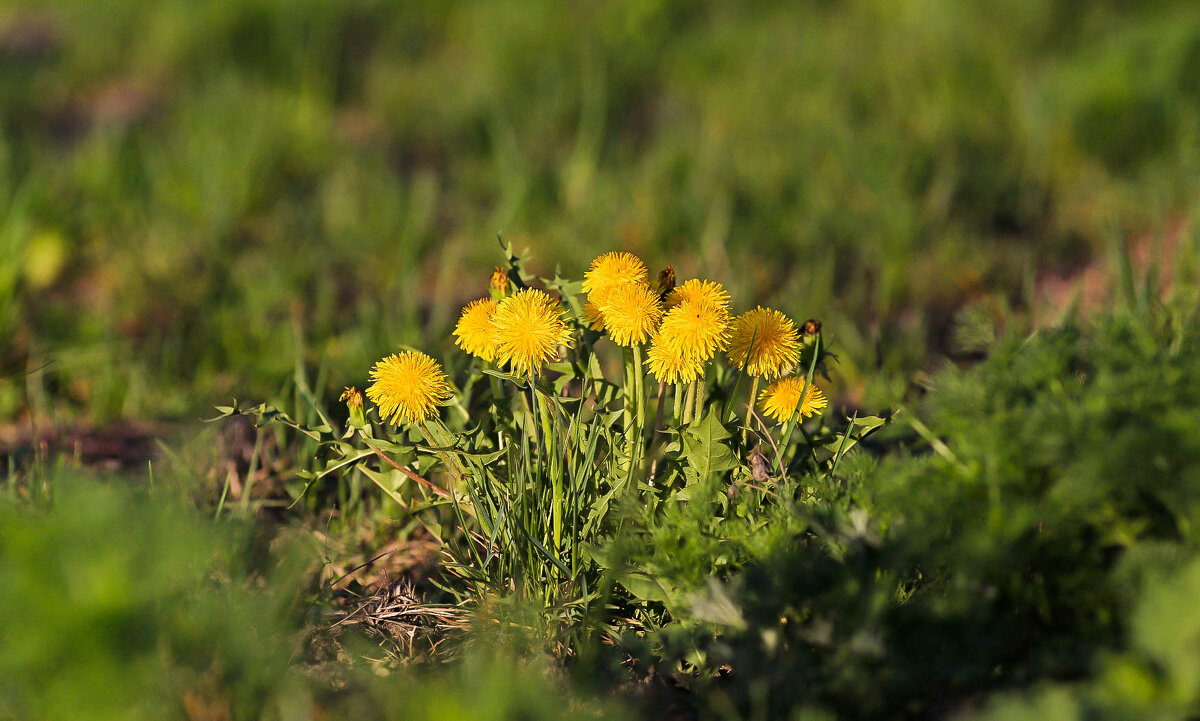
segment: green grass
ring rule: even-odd
[[[773,504],[727,492],[725,478],[695,486],[687,500],[648,506],[605,546],[606,565],[643,606],[632,623],[618,610],[606,643],[571,642],[576,651],[563,666],[548,665],[564,627],[538,621],[538,610],[501,596],[475,617],[477,626],[444,642],[452,661],[433,672],[398,668],[372,640],[334,636],[343,651],[333,658],[319,641],[329,631],[305,622],[332,599],[318,572],[327,555],[308,530],[201,513],[185,498],[195,479],[162,470],[153,486],[74,476],[70,469],[35,465],[7,479],[0,514],[0,612],[22,621],[0,626],[0,717],[71,718],[82,705],[109,718],[187,718],[187,704],[215,703],[241,718],[305,719],[320,711],[372,718],[411,717],[553,718],[585,706],[658,718],[669,707],[695,709],[701,718],[1080,718],[1191,718],[1198,707],[1193,589],[1200,551],[1195,532],[1200,504],[1195,376],[1200,347],[1195,294],[1166,306],[1130,309],[1036,333],[997,329],[982,361],[967,370],[948,366],[931,378],[928,395],[901,411],[881,456],[856,451],[829,473],[799,473],[775,485]],[[654,589],[626,581],[629,573],[653,580]]]
[[[27,443],[7,455],[0,490],[0,718],[198,719],[662,717],[673,710],[721,719],[826,718],[1195,718],[1200,711],[1196,677],[1197,373],[1197,201],[1200,184],[1200,19],[1190,2],[938,0],[728,4],[653,1],[461,3],[9,0],[0,7],[0,434],[131,421],[168,421],[161,456],[108,475]],[[370,363],[408,343],[444,360],[461,381],[448,332],[463,302],[482,295],[500,232],[541,276],[578,277],[595,254],[616,248],[727,284],[742,311],[756,302],[822,321],[834,352],[833,413],[903,408],[893,425],[824,471],[800,470],[773,488],[777,503],[701,483],[686,500],[628,515],[619,534],[597,534],[593,576],[616,589],[591,628],[514,597],[480,594],[483,608],[430,659],[390,656],[393,645],[324,622],[359,585],[330,583],[392,542],[422,541],[428,532],[365,476],[339,471],[310,486],[334,447],[285,428],[195,427],[232,397],[287,409],[297,425],[342,427],[341,386],[363,385]],[[1055,324],[1071,297],[1052,285],[1092,274],[1107,280],[1112,297]],[[429,602],[452,602],[451,579],[435,562],[420,593]],[[462,531],[449,518],[424,513],[439,534]],[[232,491],[232,477],[256,479],[254,493]]]

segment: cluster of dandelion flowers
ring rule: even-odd
[[[651,372],[659,382],[671,384],[685,384],[696,380],[703,370],[705,361],[698,356],[686,354],[680,345],[666,342],[661,331],[654,338],[647,354],[647,363]]]
[[[495,335],[492,317],[498,306],[498,301],[490,298],[472,301],[465,306],[453,332],[457,346],[468,353],[488,362],[492,361],[496,355]]]
[[[729,349],[726,355],[732,365],[753,377],[771,379],[778,377],[790,366],[797,362],[800,347],[798,333],[794,323],[781,312],[760,306],[737,317],[733,322]]]
[[[792,376],[774,383],[760,394],[759,402],[766,415],[780,424],[788,420],[799,410],[801,419],[809,418],[828,406],[828,400],[815,384],[809,384],[805,391],[806,378]],[[803,391],[803,400],[800,398]]]
[[[381,419],[398,424],[412,423],[434,415],[436,407],[452,395],[445,375],[436,361],[428,355],[415,351],[406,351],[385,358],[376,363],[369,376],[373,382],[366,390],[367,397],[378,406]]]
[[[648,285],[648,271],[642,260],[633,254],[625,252],[610,252],[594,259],[584,277],[582,289],[590,302],[602,308],[613,290],[623,284],[637,284]]]
[[[627,283],[616,287],[610,292],[601,308],[603,323],[611,340],[619,346],[629,347],[647,342],[662,319],[663,309],[659,294],[644,283]]]
[[[511,363],[513,370],[521,374],[527,374],[536,369],[555,356],[560,345],[571,345],[571,333],[563,317],[563,312],[558,302],[546,292],[538,289],[522,289],[500,301],[492,317],[493,336],[497,359],[500,364]]]

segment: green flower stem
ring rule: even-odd
[[[650,433],[649,442],[652,448],[659,435],[659,431],[662,427],[667,386],[664,382],[659,382],[657,391],[655,413],[655,421]]]
[[[682,404],[684,396],[683,384],[677,383],[673,385],[674,405],[673,421],[675,426],[678,427],[681,425],[681,420]]]
[[[693,418],[698,420],[703,416],[703,409],[706,393],[706,379],[705,374],[702,370],[702,372],[695,382],[696,390],[694,404]]]
[[[646,426],[646,401],[644,385],[645,381],[642,353],[642,348],[641,344],[635,344],[632,349],[634,368],[636,407],[636,431],[632,438],[635,444],[634,449],[634,463],[640,463],[644,444],[643,440],[644,430]]]
[[[752,379],[743,432],[743,440],[748,443],[750,431],[750,424],[758,390],[759,380],[759,376],[753,376]]]
[[[632,350],[626,350],[624,354],[623,406],[622,418],[624,431],[628,439],[631,433],[633,424],[633,399],[635,381],[633,369]]]
[[[489,378],[492,395],[493,406],[499,407],[500,400],[504,397],[502,387],[499,378],[493,375],[485,374]]]
[[[813,355],[805,379],[805,383],[801,389],[800,399],[795,410],[783,426],[780,437],[780,463],[787,463],[783,459],[790,447],[790,439],[793,429],[802,425],[804,420],[800,415],[803,405],[803,401],[812,382],[816,364],[821,352],[821,336],[818,335],[813,350]],[[777,472],[783,472],[783,468],[778,468]],[[809,443],[811,454],[812,452],[811,443]],[[807,440],[807,434],[803,434]],[[800,432],[804,433],[802,427]]]
[[[564,492],[561,475],[555,466],[557,458],[553,448],[555,438],[547,404],[538,397],[535,372],[531,370],[529,378],[531,399],[533,409],[542,430],[537,437],[538,444],[536,451],[543,478],[549,477],[551,494],[550,501],[550,531],[552,543],[551,548],[556,555],[560,554],[562,546],[563,515],[565,507]]]
[[[693,420],[692,415],[696,390],[695,382],[688,383],[686,399],[684,403],[683,416],[683,425],[687,425]]]

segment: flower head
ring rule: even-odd
[[[759,402],[765,414],[780,423],[787,421],[799,410],[801,419],[814,415],[828,405],[828,400],[814,384],[810,384],[804,392],[805,378],[793,376],[780,380],[760,393]],[[803,402],[801,398],[801,391],[804,391]]]
[[[797,362],[799,349],[798,334],[794,323],[779,311],[758,307],[737,317],[733,323],[730,346],[727,356],[732,365],[739,370],[743,369],[751,376],[771,379],[780,376],[786,368]]]
[[[526,374],[539,367],[556,355],[559,345],[570,345],[571,333],[564,319],[560,303],[543,290],[526,288],[518,291],[501,301],[492,317],[494,338],[499,364],[510,363],[516,372]]]
[[[672,308],[689,301],[709,306],[723,313],[728,319],[731,304],[730,295],[721,284],[712,281],[699,279],[689,279],[672,291],[666,298],[667,305]]]
[[[706,362],[728,345],[730,320],[728,312],[708,304],[692,300],[687,300],[670,309],[665,315],[659,332],[660,342],[673,346],[680,354]]]
[[[415,351],[405,351],[399,354],[389,356],[376,363],[370,374],[372,385],[367,388],[366,395],[378,406],[381,418],[397,424],[413,422],[427,418],[435,413],[436,406],[452,395],[445,375],[436,361],[428,355]]]
[[[588,302],[582,307],[582,315],[586,325],[591,330],[601,332],[605,331],[605,325],[603,313],[599,307],[592,303]]]
[[[647,363],[651,372],[660,383],[689,383],[698,378],[703,370],[704,361],[698,357],[686,355],[678,345],[665,342],[661,332],[655,336],[647,354]]]
[[[594,259],[584,277],[582,289],[587,295],[589,301],[601,308],[614,288],[627,283],[647,283],[647,270],[645,264],[635,255],[625,252],[610,252]]]
[[[644,343],[648,340],[662,318],[663,310],[659,294],[643,283],[626,283],[618,286],[611,291],[601,308],[604,325],[611,340],[620,346],[627,347]]]
[[[496,350],[492,317],[499,303],[491,298],[475,300],[465,306],[453,332],[456,337],[456,345],[467,352],[485,361],[491,361],[495,358]]]

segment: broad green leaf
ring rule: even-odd
[[[674,589],[650,573],[635,570],[618,576],[618,582],[632,594],[643,601],[669,602],[674,595]]]

